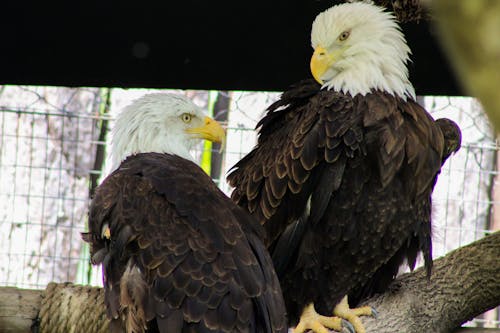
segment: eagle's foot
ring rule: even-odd
[[[335,306],[333,313],[336,316],[342,318],[351,323],[356,333],[366,333],[366,330],[363,325],[359,317],[360,316],[372,316],[376,318],[378,313],[375,309],[369,306],[365,306],[351,309],[348,304],[347,296],[345,296],[340,303]]]
[[[305,307],[301,315],[299,322],[295,328],[293,329],[293,333],[303,333],[309,330],[316,333],[329,333],[328,328],[341,332],[344,327],[351,333],[355,333],[354,328],[349,322],[341,318],[337,317],[331,317],[323,316],[319,314],[315,311],[314,304],[312,303]]]

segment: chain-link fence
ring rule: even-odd
[[[100,283],[100,273],[89,265],[88,250],[81,240],[80,233],[85,230],[90,193],[109,170],[106,160],[106,147],[115,114],[134,99],[150,91],[143,89],[114,89],[0,86],[0,285],[27,288],[44,288],[48,282]],[[480,238],[492,231],[500,229],[500,215],[497,210],[500,199],[500,190],[496,187],[498,146],[494,134],[477,102],[472,98],[425,97],[425,104],[435,118],[446,117],[453,119],[461,126],[463,136],[462,149],[447,161],[436,186],[433,199],[434,257],[442,256],[451,250]],[[268,105],[279,97],[278,93],[246,92],[174,91],[186,95],[220,121],[227,124],[227,145],[222,153],[206,144],[201,145],[194,153],[200,163],[211,175],[225,193],[230,194],[230,189],[224,179],[228,169],[254,147],[256,136],[254,127]],[[496,310],[474,322],[500,328]]]

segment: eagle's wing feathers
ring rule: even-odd
[[[158,154],[142,154],[141,158],[130,158],[99,187],[90,211],[89,226],[93,254],[105,249],[104,266],[109,314],[113,318],[126,317],[126,323],[138,331],[146,326],[146,322],[155,318],[160,331],[179,332],[183,325],[195,328],[199,331],[210,329],[222,332],[243,331],[272,332],[285,329],[284,305],[273,298],[281,293],[276,277],[268,271],[273,269],[269,259],[265,263],[265,249],[253,230],[246,236],[236,218],[246,218],[245,223],[254,223],[241,211],[237,217],[236,207],[222,194],[208,177],[192,163],[175,157]],[[107,222],[112,239],[102,239],[100,231]],[[259,311],[267,313],[264,320],[256,316]]]
[[[307,201],[311,198],[310,206],[314,208],[314,220],[318,221],[329,200],[329,195],[339,187],[345,167],[346,159],[361,149],[362,132],[351,125],[358,120],[351,117],[349,101],[340,95],[325,95],[309,100],[313,96],[319,92],[319,86],[313,81],[307,80],[284,93],[281,99],[270,107],[267,114],[258,125],[260,129],[257,147],[235,165],[228,176],[228,181],[235,189],[232,194],[232,199],[256,216],[262,224],[265,220],[270,243],[275,241],[288,225],[293,223],[302,216]],[[312,103],[316,107],[315,112],[308,112]],[[321,188],[316,187],[321,182],[326,186]],[[325,177],[329,180],[326,184]]]
[[[280,100],[270,107],[266,116],[261,120],[258,144],[254,150],[234,166],[227,179],[234,188],[232,198],[240,205],[245,207],[265,225],[271,242],[270,249],[280,274],[291,260],[295,267],[316,267],[318,261],[324,262],[322,247],[338,246],[338,253],[360,254],[364,246],[371,246],[366,239],[371,227],[359,224],[372,219],[379,222],[376,232],[385,233],[394,219],[415,210],[426,211],[430,209],[429,197],[442,163],[444,143],[443,135],[430,116],[416,102],[403,100],[388,93],[376,91],[366,96],[356,96],[320,89],[312,83],[305,82],[283,94]],[[408,240],[408,246],[394,254],[397,258],[381,264],[380,275],[386,274],[391,277],[406,257],[413,266],[417,251],[421,250],[430,270],[430,220],[422,221],[408,215],[406,222],[400,220],[384,238],[382,245],[391,247],[384,250],[393,253]],[[317,233],[310,228],[320,222],[328,232]],[[380,198],[376,188],[386,191],[387,202]],[[365,279],[375,273],[372,268],[365,272]],[[397,203],[402,197],[393,193],[399,193],[409,197]],[[422,207],[411,206],[418,199]],[[392,185],[395,192],[383,190]],[[330,221],[321,221],[326,215]]]

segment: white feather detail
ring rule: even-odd
[[[193,115],[190,126],[201,126],[205,115],[202,110],[185,97],[181,95],[158,93],[144,95],[125,108],[117,117],[112,132],[112,170],[116,169],[127,156],[139,153],[153,152],[174,154],[193,161],[190,151],[197,139],[185,132],[187,126],[181,119],[182,113],[188,113]]]
[[[408,78],[407,64],[411,52],[400,29],[393,15],[382,8],[365,2],[338,4],[319,14],[313,23],[311,34],[311,42],[314,49],[319,45],[340,56],[323,76],[324,88],[349,93],[353,96],[357,94],[365,95],[372,90],[383,90],[407,100],[407,96],[415,100],[415,91]],[[345,31],[350,31],[349,37],[343,41],[338,40],[339,35]]]

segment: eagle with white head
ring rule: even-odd
[[[263,224],[268,234],[268,244],[283,291],[290,325],[297,325],[294,332],[301,333],[310,329],[317,333],[327,332],[326,327],[340,330],[346,326],[358,333],[366,332],[358,316],[375,314],[374,310],[368,307],[349,309],[375,292],[383,292],[398,273],[399,267],[406,262],[412,270],[418,254],[422,254],[429,275],[432,266],[431,223],[431,194],[442,165],[449,156],[460,148],[460,128],[450,119],[434,119],[415,100],[415,91],[408,78],[409,48],[392,14],[373,4],[358,2],[336,5],[318,15],[312,24],[311,43],[314,50],[310,63],[312,78],[295,84],[270,106],[264,118],[258,123],[259,135],[257,146],[231,169],[227,179],[234,188],[232,198]]]
[[[203,111],[189,100],[178,94],[152,93],[135,100],[123,110],[117,118],[113,130],[111,156],[114,170],[128,156],[143,152],[155,152],[172,154],[189,160],[193,159],[190,152],[195,144],[202,139],[221,143],[225,137],[224,130],[216,121],[204,115]]]
[[[165,94],[151,94],[140,98],[124,109],[117,117],[113,131],[112,154],[114,170],[96,190],[89,212],[89,232],[83,234],[83,239],[90,244],[92,264],[102,264],[106,306],[112,333],[124,332],[131,333],[153,332],[166,333],[211,332],[252,332],[283,333],[287,331],[284,303],[279,283],[269,255],[261,240],[264,239],[262,227],[245,212],[220,191],[209,176],[193,162],[189,152],[193,144],[202,139],[220,142],[224,140],[224,130],[216,121],[204,115],[202,111],[184,96]]]
[[[312,24],[311,41],[314,52],[310,63],[311,71],[315,79],[328,89],[349,93],[353,96],[357,94],[365,95],[374,90],[384,91],[398,96],[404,99],[408,97],[415,99],[414,89],[408,78],[408,70],[406,64],[409,59],[410,50],[401,31],[392,14],[379,7],[366,3],[359,2],[335,6],[318,15]]]

